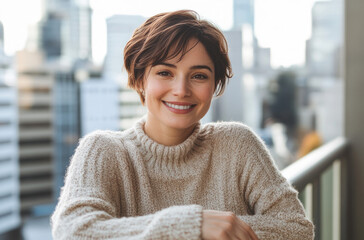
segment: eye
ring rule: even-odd
[[[204,74],[197,74],[192,77],[195,79],[201,79],[201,80],[209,78]]]
[[[167,71],[161,71],[157,72],[157,75],[164,77],[172,76],[171,75],[171,73]]]

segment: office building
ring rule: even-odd
[[[30,214],[35,206],[39,205],[53,203],[53,192],[54,178],[53,173],[54,141],[53,122],[54,118],[53,109],[53,95],[54,77],[51,72],[43,67],[43,53],[37,52],[21,51],[16,54],[18,95],[19,129],[19,152],[20,190],[21,210],[23,214]]]
[[[255,26],[254,21],[254,0],[234,0],[233,3],[233,7],[234,15],[233,22],[234,28],[241,28],[241,26],[246,25],[250,25],[253,30]]]
[[[243,57],[243,69],[247,71],[261,74],[271,70],[270,59],[270,48],[261,48],[255,35],[255,15],[254,11],[255,7],[254,0],[233,0],[233,30],[242,30],[243,40]]]
[[[140,117],[146,113],[146,109],[142,105],[136,92],[127,88],[127,75],[125,71],[122,71],[123,65],[123,51],[126,44],[132,36],[134,30],[144,22],[145,18],[138,16],[117,15],[107,19],[107,53],[104,65],[103,79],[106,81],[110,81],[117,82],[119,86],[119,91],[118,95],[119,103],[118,110],[119,108],[119,129],[122,130],[126,129],[132,126]]]
[[[55,166],[54,170],[55,186],[55,201],[60,193],[60,189],[64,184],[64,177],[72,156],[79,142],[79,139],[89,133],[96,130],[119,130],[118,91],[120,87],[116,82],[106,81],[101,78],[101,71],[91,66],[75,66],[71,68],[59,66],[53,69],[55,82],[54,83],[53,98],[54,118],[53,122],[54,130],[54,143],[55,149],[54,154]]]
[[[142,24],[145,20],[145,18],[140,16],[126,15],[116,15],[107,19],[107,51],[105,60],[104,65],[103,76],[105,80],[110,81],[115,81],[121,83],[123,87],[126,87],[127,81],[125,72],[122,72],[123,64],[123,51],[126,44],[131,37],[135,29]]]
[[[204,118],[202,122],[217,121],[243,121],[243,117],[242,86],[242,78],[243,74],[242,65],[242,34],[241,30],[231,30],[229,31],[225,31],[224,34],[228,43],[229,47],[229,56],[234,75],[229,81],[226,87],[223,95],[213,100],[210,110]]]
[[[118,100],[119,90],[120,86],[116,82],[108,81],[98,78],[91,78],[86,81],[80,83],[80,101],[81,133],[81,137],[93,131],[98,130],[119,130],[119,115]]]
[[[2,22],[0,22],[0,57],[4,57],[5,56],[4,53],[4,28]]]
[[[342,52],[342,46],[343,42],[342,38],[343,32],[343,3],[339,0],[333,0],[331,1],[316,1],[312,9],[312,37],[306,43],[306,63],[308,70],[310,76],[330,77],[339,78],[342,74],[341,70]]]
[[[0,239],[2,235],[19,228],[21,223],[20,218],[19,185],[19,181],[18,177],[19,173],[18,160],[18,122],[17,99],[17,94],[14,70],[10,67],[10,59],[3,54],[3,32],[2,25],[0,22]]]
[[[312,36],[306,43],[306,61],[308,80],[308,84],[310,88],[311,104],[315,110],[317,129],[320,133],[324,141],[331,140],[335,136],[344,134],[343,125],[344,107],[342,103],[344,98],[344,87],[342,83],[343,73],[342,71],[343,67],[343,41],[342,37],[344,33],[343,25],[344,21],[343,16],[343,2],[340,0],[333,0],[329,1],[316,1],[312,9]],[[334,105],[335,108],[329,107]]]
[[[41,42],[42,49],[44,50],[47,59],[54,59],[61,60],[64,62],[73,62],[80,59],[85,60],[91,60],[92,55],[91,32],[91,17],[92,11],[89,5],[89,0],[46,0],[45,2],[42,25]]]
[[[44,21],[41,25],[41,31],[42,35],[41,40],[41,44],[42,48],[48,59],[52,59],[61,57],[62,53],[62,16],[57,15],[57,13],[49,13]]]
[[[79,85],[74,78],[74,72],[67,68],[62,70],[59,66],[54,70],[53,107],[53,111],[54,117],[53,121],[54,135],[53,139],[54,143],[54,172],[55,200],[60,196],[60,189],[64,184],[64,178],[70,159],[73,154],[75,149],[77,146],[80,135],[79,103]]]

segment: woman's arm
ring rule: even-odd
[[[259,240],[258,238],[250,226],[236,216],[234,213],[230,212],[210,210],[204,210],[202,216],[203,221],[202,222],[202,240],[233,240],[235,239],[240,240]]]
[[[197,205],[177,206],[170,207],[150,215],[133,217],[120,217],[121,209],[126,206],[120,206],[119,191],[122,186],[119,175],[122,174],[120,167],[116,164],[115,149],[116,145],[107,137],[100,133],[90,135],[81,141],[73,157],[67,173],[65,185],[63,189],[56,209],[51,219],[53,239],[58,239],[199,239],[201,235],[202,207]]]
[[[313,224],[306,218],[303,207],[298,198],[297,193],[280,173],[276,167],[268,151],[261,140],[255,134],[250,133],[244,143],[249,145],[249,150],[246,155],[247,159],[241,178],[242,194],[245,200],[249,205],[252,214],[247,216],[239,216],[243,221],[250,225],[260,240],[271,239],[281,239],[300,240],[313,239],[314,235],[313,228]]]

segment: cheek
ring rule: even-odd
[[[200,99],[206,101],[204,102],[208,102],[212,100],[214,92],[214,86],[206,86],[203,88],[199,89],[198,94],[200,97]]]
[[[160,82],[156,81],[150,81],[150,82],[145,88],[146,99],[150,99],[151,100],[162,97],[166,90],[166,88],[165,84],[161,84]]]

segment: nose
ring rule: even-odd
[[[180,77],[176,77],[175,81],[173,81],[173,93],[174,95],[182,98],[182,97],[186,97],[191,95],[190,83],[189,82],[187,77],[183,76],[178,76]]]

